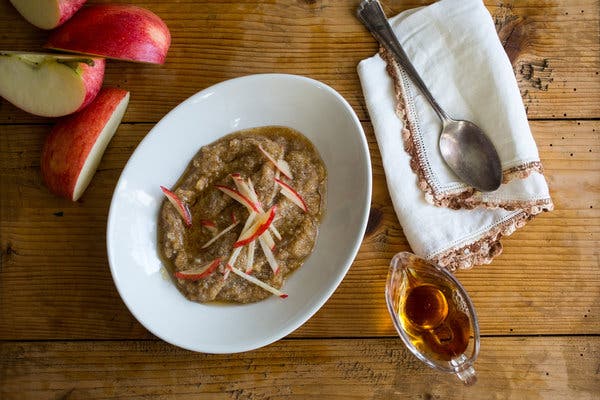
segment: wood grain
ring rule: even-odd
[[[252,400],[303,398],[332,399],[447,399],[597,399],[600,389],[600,1],[596,0],[485,0],[502,43],[511,61],[545,169],[556,210],[539,216],[504,241],[504,253],[491,264],[457,274],[475,302],[483,338],[478,362],[479,384],[465,389],[454,377],[437,373],[416,360],[401,344],[387,314],[383,294],[389,260],[397,252],[410,249],[390,202],[381,160],[356,73],[357,62],[377,52],[377,45],[353,15],[359,0],[207,0],[127,0],[156,12],[168,25],[174,38],[165,66],[144,65],[108,60],[105,84],[131,90],[132,98],[126,116],[82,199],[75,203],[52,196],[42,184],[39,169],[40,150],[53,120],[28,115],[0,98],[0,399],[26,399],[186,398]],[[373,165],[373,196],[367,234],[347,276],[325,306],[303,326],[283,340],[252,352],[230,355],[195,354],[157,340],[135,320],[118,295],[108,268],[105,242],[106,224],[112,191],[130,155],[152,126],[176,105],[197,91],[227,79],[266,71],[305,75],[328,83],[349,101],[365,127]],[[48,34],[26,23],[7,1],[0,1],[0,50],[41,51]],[[429,0],[382,1],[388,15],[433,2]],[[88,4],[109,3],[113,0],[89,0]]]
[[[178,103],[200,90],[224,80],[249,74],[275,72],[305,75],[323,81],[337,90],[348,100],[363,121],[368,118],[356,70],[359,61],[374,54],[377,49],[375,42],[353,15],[358,1],[309,0],[231,1],[203,1],[201,5],[192,0],[173,1],[128,1],[151,9],[166,21],[172,33],[172,44],[165,66],[157,66],[111,61],[107,64],[105,84],[131,90],[132,97],[125,120],[131,122],[156,122]],[[598,4],[596,0],[558,1],[488,1],[486,2],[510,56],[528,114],[530,118],[600,118],[600,57]],[[7,0],[0,3],[0,29],[1,47],[8,50],[41,51],[48,34],[34,28],[21,18]],[[1,99],[0,104],[0,123],[40,122],[46,120],[26,114]],[[388,15],[431,2],[431,0],[383,2]],[[108,2],[95,0],[89,4]]]
[[[1,266],[0,283],[0,314],[4,318],[0,329],[0,339],[92,339],[146,338],[150,336],[129,313],[116,292],[107,264],[105,241],[106,220],[112,192],[121,171],[132,151],[152,126],[148,124],[123,124],[110,145],[95,177],[80,202],[75,203],[52,196],[42,185],[39,173],[39,153],[48,126],[0,126],[0,224]],[[490,265],[459,273],[459,277],[470,292],[477,308],[483,334],[598,334],[600,323],[600,273],[598,252],[600,241],[600,123],[596,121],[534,121],[532,127],[546,171],[556,210],[537,217],[524,228],[504,240],[505,252]],[[383,293],[388,263],[394,253],[410,249],[392,208],[376,143],[370,124],[364,123],[372,155],[373,169],[372,219],[368,232],[350,271],[334,295],[316,315],[292,336],[297,337],[358,337],[395,334],[385,307]]]
[[[4,400],[51,399],[108,399],[150,398],[259,400],[268,399],[436,399],[595,399],[600,391],[598,372],[600,356],[600,337],[559,338],[491,338],[483,340],[481,353],[475,365],[478,372],[478,383],[472,387],[464,387],[452,376],[436,372],[422,364],[404,348],[399,339],[333,340],[284,340],[254,352],[231,355],[211,355],[191,353],[157,341],[135,342],[0,343],[0,393]]]

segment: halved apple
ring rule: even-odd
[[[201,266],[193,268],[188,270],[182,271],[178,271],[174,273],[175,277],[180,279],[194,281],[205,278],[211,275],[217,268],[222,261],[218,258],[210,262],[209,262]]]
[[[64,23],[77,11],[82,7],[86,0],[10,0],[13,5],[26,20],[35,26],[42,29],[52,29]]]
[[[39,53],[4,51],[0,51],[0,95],[11,103],[29,113],[47,117],[57,117],[67,115],[82,109],[94,99],[100,90],[104,77],[105,59],[80,56]]]
[[[307,206],[304,200],[296,190],[286,183],[279,179],[275,178],[275,182],[281,187],[281,193],[299,207],[305,212],[307,212]]]
[[[162,191],[170,202],[175,208],[178,212],[182,218],[186,226],[190,227],[192,224],[192,215],[188,205],[183,201],[173,192],[164,186],[160,186],[161,191]]]
[[[241,234],[238,240],[234,245],[234,247],[240,247],[245,245],[255,240],[263,234],[269,227],[274,219],[277,207],[273,205],[269,210],[263,213],[258,215],[252,225],[245,231]]]
[[[171,40],[169,29],[159,16],[148,10],[137,6],[112,4],[102,4],[83,8],[66,23],[51,33],[45,47],[57,50],[94,55],[110,58],[147,63],[164,64]]]
[[[116,131],[125,112],[129,101],[129,91],[113,88],[104,88],[90,105],[81,111],[59,121],[47,137],[42,150],[41,161],[41,172],[46,185],[53,193],[76,201],[82,195],[92,178],[107,146]]]
[[[283,299],[287,298],[288,296],[287,294],[271,286],[266,283],[261,281],[255,277],[247,274],[235,267],[228,265],[227,269],[233,272],[244,279],[262,288],[267,291],[276,295]]]

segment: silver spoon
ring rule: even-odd
[[[392,30],[380,5],[377,0],[365,0],[360,3],[357,13],[358,18],[368,29],[378,42],[390,52],[404,69],[431,105],[443,123],[439,144],[440,151],[444,160],[450,168],[458,177],[471,186],[481,191],[494,191],[500,186],[502,178],[502,171],[500,159],[494,145],[481,129],[472,122],[452,119],[440,106],[430,92],[411,63]]]

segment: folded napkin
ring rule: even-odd
[[[503,170],[503,184],[495,192],[483,193],[462,183],[445,164],[439,151],[438,142],[442,126],[438,117],[404,71],[385,50],[359,63],[358,71],[366,103],[374,128],[382,158],[389,190],[396,212],[413,252],[452,270],[490,262],[502,249],[500,238],[513,232],[538,213],[552,209],[552,203],[535,142],[531,134],[522,100],[512,68],[499,40],[491,17],[481,0],[443,0],[429,6],[406,11],[388,20],[416,69],[440,105],[454,118],[469,120],[481,127],[491,139],[499,153]]]

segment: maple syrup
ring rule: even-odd
[[[470,385],[476,383],[476,375],[473,365],[478,353],[480,340],[477,319],[473,305],[460,283],[449,272],[407,252],[403,252],[395,255],[391,263],[386,286],[386,301],[394,324],[402,340],[413,354],[431,367],[447,372],[453,373],[466,384]]]
[[[406,270],[408,284],[399,308],[400,318],[415,347],[424,353],[431,354],[442,360],[449,361],[463,354],[467,349],[471,332],[469,318],[456,303],[453,289],[440,282],[435,283],[423,281],[416,274],[415,270],[409,268]]]

